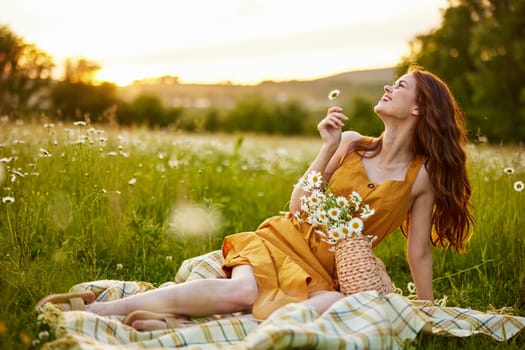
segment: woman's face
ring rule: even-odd
[[[385,93],[373,109],[381,118],[388,117],[399,119],[406,119],[412,116],[418,116],[418,109],[416,103],[416,81],[412,74],[409,73],[402,76],[392,85],[385,85],[384,89]]]

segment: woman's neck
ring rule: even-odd
[[[408,163],[413,159],[413,155],[410,149],[410,140],[412,139],[413,131],[411,130],[396,130],[394,131],[386,129],[383,135],[383,145],[378,157],[380,158],[380,162],[386,165],[387,164]]]

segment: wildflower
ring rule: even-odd
[[[336,202],[337,206],[342,207],[346,207],[349,203],[347,199],[343,196],[339,196],[336,198]]]
[[[331,101],[335,100],[339,95],[340,94],[340,90],[336,89],[335,89],[331,91],[330,91],[328,95],[328,99]]]
[[[172,260],[172,256],[166,256],[165,258],[167,262],[171,262]]]
[[[413,294],[417,292],[416,291],[415,284],[413,282],[409,282],[407,285],[407,290],[408,288],[409,293]]]
[[[7,196],[2,198],[2,203],[7,204],[13,203],[15,202],[15,198],[10,196]]]
[[[509,175],[513,174],[515,171],[515,169],[511,167],[506,167],[504,170],[505,173]]]
[[[345,237],[345,235],[343,231],[344,227],[343,225],[337,225],[328,230],[328,236],[329,240],[335,243],[341,239]]]
[[[360,217],[363,219],[367,218],[375,213],[375,210],[370,208],[369,204],[365,204],[361,209],[361,212]]]
[[[20,170],[14,169],[12,171],[13,174],[18,176],[21,177],[25,177],[27,174],[22,173]]]
[[[349,222],[345,222],[342,226],[341,224],[341,231],[344,237],[349,236],[352,232]]]
[[[312,220],[311,224],[324,225],[325,225],[329,222],[329,218],[326,211],[324,209],[318,208],[315,213],[316,214],[315,217],[312,218]]]
[[[349,225],[353,233],[361,234],[363,229],[363,223],[361,219],[355,217],[350,220]]]
[[[320,191],[319,190],[316,190],[312,191],[310,196],[308,197],[309,203],[314,209],[316,207],[323,202],[325,198],[324,194]]]
[[[338,219],[340,214],[341,214],[341,210],[339,208],[335,207],[334,207],[327,210],[327,214],[330,219],[336,220]]]
[[[44,126],[44,128],[54,128],[55,126],[55,124],[51,123],[45,123]]]
[[[129,180],[128,183],[128,184],[132,186],[136,184],[136,178],[133,178]]]
[[[515,182],[514,183],[514,190],[518,192],[521,192],[525,187],[525,183],[524,185],[523,181],[517,181]]]
[[[76,121],[72,124],[75,126],[86,126],[86,122],[84,121]]]
[[[116,270],[122,270],[123,268],[123,264],[120,264],[120,263],[116,265]]]
[[[316,171],[311,171],[303,181],[301,185],[302,186],[304,190],[309,191],[313,190],[313,189],[321,187],[323,180],[321,173]]]
[[[362,201],[362,197],[361,196],[358,192],[354,191],[351,193],[350,200],[355,206],[356,208],[356,210],[358,210],[360,205]]]
[[[49,337],[49,332],[47,331],[40,331],[38,335],[38,339],[43,340],[47,340]]]
[[[50,153],[45,149],[41,147],[39,150],[40,152],[40,156],[43,157],[50,157],[53,155]]]

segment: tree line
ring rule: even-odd
[[[165,106],[157,95],[139,95],[128,103],[119,98],[117,86],[111,83],[93,84],[93,76],[102,67],[84,58],[67,60],[62,79],[51,79],[55,64],[50,56],[34,45],[26,43],[6,26],[0,26],[0,114],[21,118],[34,118],[44,114],[60,120],[88,119],[94,122],[155,127],[174,127],[191,131],[245,131],[284,134],[304,134],[316,129],[312,127],[322,111],[310,111],[298,100],[279,102],[266,100],[259,96],[245,96],[239,99],[231,109],[210,108],[197,110],[187,108]],[[447,82],[467,115],[467,126],[473,139],[481,140],[485,138],[492,142],[522,142],[525,138],[525,22],[525,0],[449,0],[448,5],[442,12],[441,27],[415,37],[410,43],[410,53],[397,65],[397,74],[403,74],[410,65],[418,65],[435,73]],[[375,102],[355,95],[350,101],[341,101],[353,119],[352,127],[364,133],[373,135],[381,131],[381,124],[373,115],[373,106]]]
[[[498,142],[512,141],[517,142],[525,142],[525,0],[449,0],[449,7],[443,11],[441,27],[425,34],[419,35],[410,42],[410,54],[403,58],[397,69],[398,73],[403,72],[410,64],[417,64],[436,73],[446,81],[455,94],[467,117],[467,126],[474,137],[487,137],[489,141]]]
[[[307,108],[298,100],[279,102],[254,94],[239,97],[232,108],[220,109],[213,107],[207,108],[171,107],[164,104],[159,96],[151,93],[140,94],[128,102],[119,97],[116,84],[105,82],[99,85],[94,84],[95,73],[102,68],[97,64],[84,58],[71,58],[66,61],[63,76],[58,80],[51,77],[55,64],[50,56],[32,44],[28,44],[5,26],[0,26],[0,92],[0,115],[6,115],[14,119],[48,119],[64,121],[86,120],[95,123],[105,123],[117,125],[134,125],[150,127],[171,127],[186,131],[227,132],[247,132],[288,135],[300,135],[314,133],[319,114],[326,111],[313,111]],[[377,119],[371,116],[372,104],[356,96],[356,105],[361,111],[352,111],[353,115],[361,114],[356,122],[364,133],[379,132],[381,123],[377,120],[368,123],[364,118]],[[170,78],[170,83],[177,83],[175,76]],[[352,105],[353,101],[346,101],[347,105]],[[365,109],[369,113],[361,113]]]

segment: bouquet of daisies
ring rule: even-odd
[[[377,236],[363,234],[364,228],[363,219],[374,214],[374,210],[368,204],[364,203],[360,193],[353,191],[349,197],[335,195],[329,187],[324,191],[325,183],[320,172],[312,171],[300,180],[297,186],[310,194],[301,197],[301,211],[296,214],[297,218],[305,221],[317,228],[316,233],[322,236],[322,240],[330,244],[330,251],[335,251],[335,261],[340,290],[343,294],[348,295],[363,291],[375,290],[382,295],[394,292],[394,286],[387,272],[384,264],[374,253],[372,249],[372,243]]]
[[[359,193],[355,191],[348,197],[335,195],[330,189],[324,190],[325,183],[320,172],[315,171],[311,171],[298,182],[297,186],[310,194],[301,197],[301,212],[295,214],[297,218],[317,227],[316,232],[321,235],[323,240],[332,245],[333,252],[338,241],[352,235],[363,235],[363,219],[364,219],[374,214],[374,210],[367,204],[363,203],[363,199]]]

